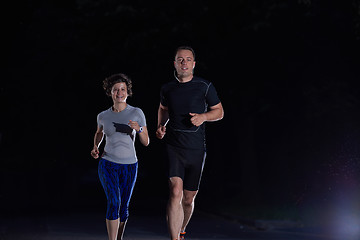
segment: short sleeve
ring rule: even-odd
[[[207,102],[210,107],[216,105],[220,103],[220,100],[217,94],[217,92],[213,84],[211,83],[210,82],[206,95],[206,100]]]
[[[164,106],[166,107],[168,104],[165,94],[164,86],[163,88],[162,86],[160,93],[160,103]]]
[[[97,115],[97,125],[99,128],[103,128],[103,125],[101,119],[101,113]]]
[[[137,111],[139,119],[138,122],[140,126],[147,126],[146,121],[145,115],[141,109],[139,108],[138,107],[138,111]]]

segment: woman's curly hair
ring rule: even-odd
[[[126,83],[128,96],[132,96],[132,82],[130,78],[126,75],[122,73],[117,73],[119,74],[114,74],[104,80],[103,81],[103,87],[106,93],[106,95],[111,96],[112,87],[117,83],[123,82]]]

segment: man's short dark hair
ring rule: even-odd
[[[176,54],[177,54],[179,50],[188,50],[192,52],[194,60],[195,60],[195,53],[192,47],[188,46],[181,46],[177,48],[175,52],[175,55],[174,55],[176,58]]]

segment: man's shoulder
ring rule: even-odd
[[[162,83],[162,87],[172,86],[177,84],[177,80],[173,79],[173,80],[167,82],[163,84]]]
[[[173,88],[176,87],[178,82],[175,80],[171,80],[171,81],[164,83],[161,87],[161,91],[163,92]]]
[[[211,83],[210,81],[203,78],[202,77],[194,76],[195,77],[191,80],[195,83],[199,83],[207,85],[207,86],[211,84]]]
[[[194,87],[203,89],[207,91],[207,90],[212,83],[210,81],[200,77],[194,77],[192,80],[193,85]]]
[[[202,77],[194,76],[192,80],[187,84],[190,84],[186,86],[190,87],[194,87],[200,85],[198,84],[202,85],[207,88],[212,84],[210,81],[203,78]],[[164,91],[169,90],[177,87],[179,83],[177,80],[171,80],[171,81],[164,83],[161,88],[163,92]]]

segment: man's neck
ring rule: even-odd
[[[180,83],[185,83],[191,81],[193,78],[193,74],[190,75],[185,77],[181,77],[180,75],[180,77],[178,76],[177,78]]]

